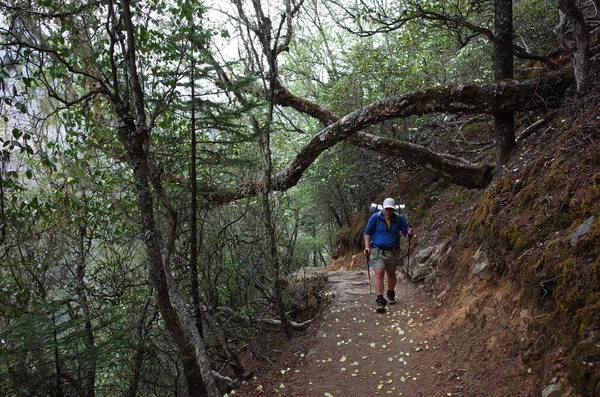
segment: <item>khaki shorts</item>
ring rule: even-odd
[[[383,250],[376,247],[373,247],[370,252],[369,260],[371,267],[375,270],[385,268],[386,271],[394,273],[396,271],[398,264],[398,260],[399,250]]]

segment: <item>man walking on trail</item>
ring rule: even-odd
[[[408,239],[412,239],[414,229],[410,228],[404,216],[395,212],[396,208],[394,199],[390,198],[386,198],[383,203],[383,210],[372,215],[367,224],[364,236],[365,244],[364,254],[368,256],[371,265],[374,271],[374,286],[377,294],[376,303],[376,312],[385,312],[385,305],[395,303],[395,288],[397,281],[396,274],[395,274],[398,262],[400,243],[399,233],[401,232]],[[387,274],[387,300],[383,297],[384,283],[384,274]]]

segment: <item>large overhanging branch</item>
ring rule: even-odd
[[[359,137],[351,142],[366,144],[368,137],[363,137],[361,130],[387,120],[434,113],[477,114],[485,113],[492,114],[503,111],[518,111],[554,107],[561,103],[565,91],[573,82],[573,70],[562,69],[536,78],[510,80],[479,85],[471,84],[462,84],[430,88],[383,99],[340,118],[320,108],[311,108],[309,101],[301,101],[282,87],[275,91],[275,102],[280,105],[292,107],[307,114],[315,116],[312,111],[321,110],[320,120],[327,126],[302,148],[291,163],[273,177],[273,186],[275,190],[283,191],[296,185],[305,170],[317,159],[319,155],[336,144],[355,135]],[[488,180],[490,171],[489,165],[482,165],[474,169],[472,164],[464,164],[460,161],[449,161],[447,157],[439,155],[436,161],[429,160],[426,165],[444,175],[448,174],[452,164],[460,170],[460,174],[476,171],[477,176],[456,178],[454,182],[466,187],[482,187],[480,182],[473,184],[472,181]],[[209,187],[204,192],[204,197],[209,201],[215,203],[226,203],[242,198],[257,195],[265,185],[261,178],[224,189]],[[427,154],[431,160],[435,154],[432,152]]]
[[[399,141],[366,133],[359,132],[348,139],[349,143],[384,154],[403,158],[403,159],[417,163],[427,168],[451,182],[455,184],[472,188],[479,188],[487,186],[493,178],[495,168],[495,164],[480,164],[472,163],[462,158],[447,154],[438,154],[426,147],[402,141]]]

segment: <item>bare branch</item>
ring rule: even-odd
[[[255,318],[243,315],[234,311],[234,310],[228,307],[217,307],[217,310],[223,313],[230,315],[234,320],[248,324],[254,324],[258,323],[266,325],[270,325],[276,327],[281,327],[281,320],[274,318],[269,318],[265,319],[261,318]],[[289,324],[292,329],[296,331],[305,331],[315,319],[311,319],[300,323],[298,323],[293,321],[289,321]]]
[[[401,158],[416,163],[425,167],[449,181],[458,185],[477,188],[481,188],[487,186],[491,181],[495,171],[495,166],[492,164],[477,164],[469,162],[465,159],[448,154],[442,154],[436,153],[426,147],[409,143],[364,133],[357,133],[349,138],[349,142],[357,146],[363,147],[377,152]]]

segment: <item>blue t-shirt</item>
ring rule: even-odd
[[[397,213],[394,213],[391,220],[389,229],[388,231],[383,211],[379,211],[371,216],[367,224],[365,231],[365,235],[371,236],[371,244],[385,250],[399,249],[400,245],[399,233],[401,232],[406,237],[408,233],[408,224],[405,218],[401,215]]]

